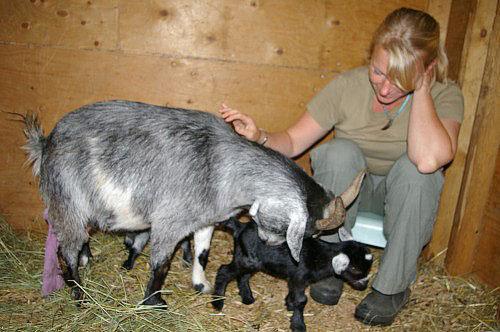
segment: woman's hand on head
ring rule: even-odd
[[[257,127],[254,120],[249,116],[234,109],[229,108],[226,104],[222,104],[219,111],[225,121],[225,122],[233,124],[234,129],[238,134],[243,136],[247,139],[251,141],[257,142],[260,138],[261,134],[261,130]]]
[[[435,68],[437,64],[437,60],[435,58],[428,66],[425,70],[422,70],[422,73],[418,75],[420,76],[416,84],[415,93],[421,92],[430,92],[431,86],[433,82],[434,76]]]

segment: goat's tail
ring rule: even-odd
[[[11,113],[22,117],[22,122],[24,123],[25,127],[23,131],[26,138],[26,144],[21,148],[26,152],[27,156],[27,163],[32,164],[33,174],[37,177],[40,173],[41,161],[43,152],[46,142],[46,138],[43,133],[38,115],[34,113],[28,113],[24,115],[16,113]]]

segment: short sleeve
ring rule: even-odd
[[[441,89],[438,89],[435,96],[433,96],[434,105],[439,118],[444,119],[452,119],[460,123],[462,123],[464,115],[464,100],[462,92],[456,84],[450,82]]]
[[[344,78],[341,75],[330,82],[316,95],[313,98],[307,105],[308,112],[319,125],[324,129],[329,130],[341,120],[341,111],[340,106],[342,98],[342,93],[344,90],[346,83]]]

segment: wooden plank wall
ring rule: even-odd
[[[500,104],[500,98],[498,94],[500,71],[500,32],[499,7],[492,7],[495,20],[492,30],[488,30],[485,34],[490,38],[487,52],[485,68],[480,88],[480,93],[470,146],[465,167],[464,178],[459,198],[459,203],[455,216],[446,261],[446,268],[451,275],[462,275],[473,273],[482,280],[486,281],[494,287],[500,286],[500,258],[498,254],[500,247],[498,239],[500,235],[500,209],[498,204],[500,199],[498,186],[500,161],[498,155],[500,144],[500,115],[498,111]]]
[[[464,120],[461,127],[456,155],[454,161],[446,171],[446,181],[442,192],[440,204],[432,240],[426,249],[425,254],[428,258],[438,256],[447,251],[449,245],[454,246],[450,241],[450,237],[454,221],[457,217],[464,195],[461,196],[462,187],[466,185],[464,175],[466,168],[467,159],[470,153],[469,145],[475,134],[473,128],[478,116],[478,103],[480,99],[480,93],[489,47],[495,18],[498,6],[498,0],[465,0],[466,4],[461,1],[453,0],[449,26],[460,26],[465,25],[467,29],[448,29],[447,44],[453,52],[450,58],[452,62],[451,69],[459,67],[458,81],[464,95],[465,109]],[[458,40],[463,40],[462,48],[456,44]],[[457,35],[465,32],[465,36]],[[461,21],[466,17],[466,22]]]
[[[477,277],[481,281],[495,287],[500,287],[500,258],[498,254],[500,251],[500,241],[497,240],[500,238],[500,148],[497,152],[495,172],[494,173],[484,211],[481,220],[483,224],[482,228],[481,237],[477,244],[477,249],[473,263],[472,271]]]
[[[371,35],[381,20],[391,11],[403,5],[426,10],[428,0],[342,1],[316,0],[259,0],[237,1],[233,0],[173,1],[159,0],[139,1],[127,0],[88,1],[21,0],[0,2],[0,110],[25,113],[28,109],[40,112],[44,129],[48,132],[63,114],[81,105],[99,100],[120,98],[214,112],[222,101],[254,116],[259,125],[269,130],[281,130],[292,124],[304,110],[307,102],[338,72],[364,64]],[[42,206],[30,168],[23,167],[24,156],[20,148],[24,141],[20,125],[4,114],[0,114],[0,212],[15,228],[36,229],[43,224],[40,217]],[[298,162],[305,167],[308,161],[306,157]]]

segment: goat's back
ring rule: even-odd
[[[238,136],[223,120],[209,113],[196,111],[163,107],[128,101],[111,101],[91,104],[69,113],[60,120],[47,138],[41,164],[41,191],[49,206],[59,204],[60,209],[84,219],[98,223],[101,228],[116,229],[145,229],[155,219],[173,217],[187,219],[195,219],[213,222],[225,219],[235,208],[244,206],[255,199],[255,195],[283,193],[300,190],[296,185],[290,185],[296,166],[277,153],[263,148]],[[269,188],[258,184],[268,184],[267,178],[282,178]]]

